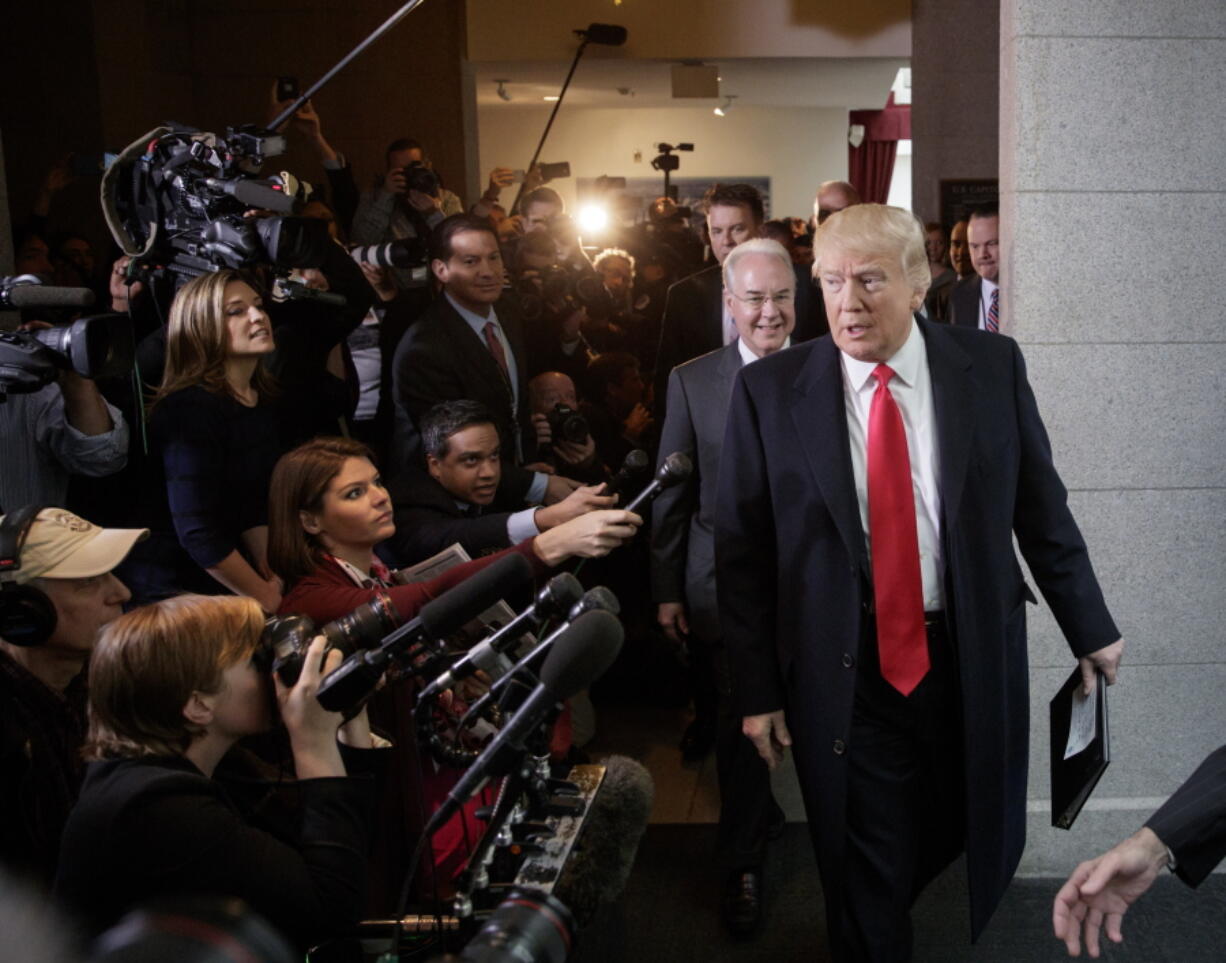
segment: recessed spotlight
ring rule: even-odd
[[[512,97],[505,88],[505,85],[511,81],[504,79],[496,79],[493,81],[496,85],[496,91],[499,98],[506,102],[512,101]]]
[[[736,97],[738,95],[726,95],[724,104],[716,107],[712,110],[716,116],[725,117],[732,107],[732,102]]]
[[[545,97],[544,95],[543,100],[547,102],[555,102],[559,100],[559,96],[555,95],[550,95]]]

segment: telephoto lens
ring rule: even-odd
[[[274,671],[285,686],[293,686],[300,676],[304,657],[312,639],[321,634],[328,638],[329,650],[338,649],[346,659],[356,650],[376,648],[387,635],[400,625],[402,620],[390,598],[381,594],[351,612],[318,628],[312,619],[303,615],[275,616],[267,619],[255,663],[265,671]]]

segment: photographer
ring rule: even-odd
[[[586,420],[579,412],[579,404],[574,382],[568,375],[554,371],[537,375],[528,385],[531,416],[536,438],[538,460],[557,471],[588,484],[598,484],[607,480],[609,472],[597,456],[596,446]]]
[[[646,388],[638,359],[628,352],[610,352],[599,355],[589,366],[584,382],[587,401],[579,407],[587,420],[600,462],[615,471],[632,449],[644,449],[654,458],[659,433],[651,412],[644,402]]]
[[[255,665],[265,619],[253,600],[186,595],[130,612],[103,629],[92,659],[87,771],[79,800],[65,828],[55,892],[96,933],[136,904],[151,898],[184,895],[226,895],[243,899],[301,946],[340,932],[359,919],[375,781],[347,775],[337,739],[358,750],[374,745],[364,711],[343,726],[341,714],[324,711],[314,697],[321,678],[342,660],[321,635],[310,644],[298,682],[288,690],[274,674],[275,704],[287,731],[297,780],[298,825],[263,820],[270,810],[242,812],[225,785],[227,774],[242,767],[244,760],[230,752],[241,739],[267,731],[276,719],[268,673]]]
[[[414,238],[428,239],[431,230],[447,216],[463,213],[463,204],[456,195],[442,187],[420,143],[410,138],[400,138],[389,144],[386,153],[386,173],[370,190],[362,194],[355,213],[350,234],[353,242],[362,245]],[[399,288],[429,287],[429,277],[411,274],[409,270],[397,268],[394,272]]]
[[[359,194],[351,168],[346,157],[335,150],[322,133],[322,120],[309,99],[293,116],[290,127],[308,142],[319,158],[328,181],[329,191],[332,202],[330,206],[339,222],[341,234],[347,236],[351,228],[359,201]],[[276,102],[277,83],[273,84],[269,120],[278,115],[291,104],[293,99]]]
[[[104,399],[95,383],[66,368],[56,382],[31,393],[10,393],[0,404],[0,445],[6,454],[0,461],[0,506],[18,506],[24,504],[64,504],[71,474],[99,477],[119,472],[126,463],[130,429],[119,410]],[[25,329],[52,327],[44,322],[31,322]]]

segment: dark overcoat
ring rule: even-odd
[[[742,368],[734,387],[720,469],[716,530],[717,581],[724,637],[746,715],[785,709],[814,842],[830,901],[830,881],[839,879],[844,852],[846,782],[858,643],[872,596],[865,537],[860,519],[851,465],[840,354],[829,336]],[[972,936],[977,938],[1010,881],[1024,846],[1029,730],[1028,666],[1024,605],[1033,599],[1013,550],[1013,536],[1076,657],[1113,643],[1120,636],[1105,606],[1083,539],[1071,514],[1017,344],[1009,337],[919,321],[931,373],[938,441],[947,614],[961,677]]]

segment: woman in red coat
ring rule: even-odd
[[[309,615],[318,625],[330,621],[381,595],[391,601],[403,622],[412,619],[422,606],[506,553],[517,552],[527,557],[541,576],[571,556],[601,557],[633,536],[641,522],[639,515],[621,510],[599,510],[577,517],[501,553],[459,565],[428,582],[394,585],[387,567],[374,555],[374,547],[394,533],[392,505],[367,446],[344,438],[318,438],[281,457],[273,472],[269,500],[269,565],[286,584],[280,612]],[[418,755],[411,722],[412,694],[408,689],[395,685],[376,701],[374,716],[395,735],[402,754],[399,772],[392,775],[385,796],[382,850],[391,854],[390,876],[371,885],[389,896],[397,891],[401,866],[422,826],[458,777],[459,770],[437,770],[432,759]],[[479,837],[483,826],[472,819],[472,811],[482,803],[479,797],[434,836],[434,861],[440,882],[449,880],[467,859],[468,845]]]

